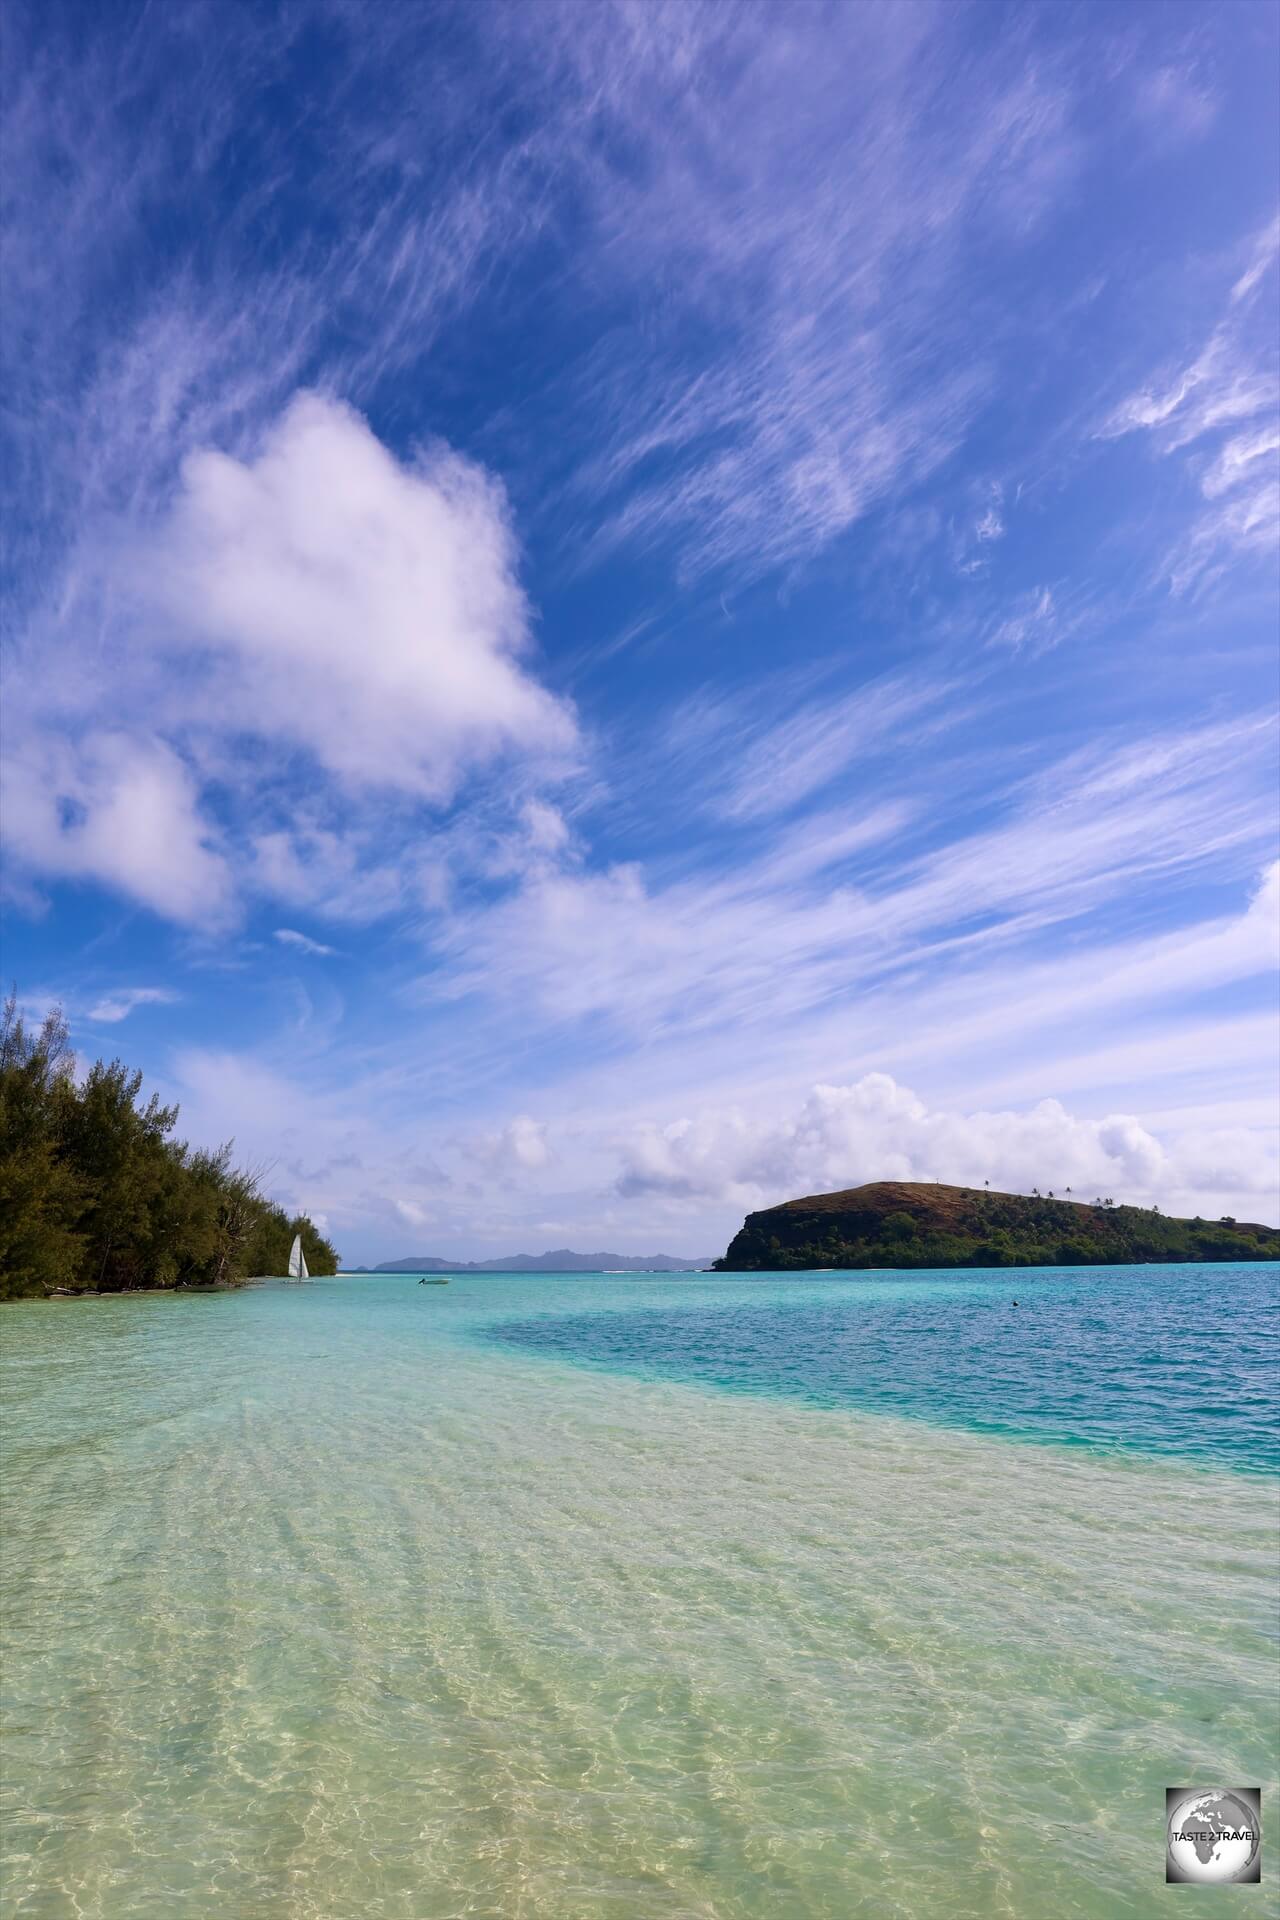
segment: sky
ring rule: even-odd
[[[4,971],[31,1012],[62,1003],[80,1059],[121,1055],[179,1107],[184,1138],[234,1144],[283,1204],[311,1212],[350,1263],[427,1253],[463,1258],[553,1247],[714,1255],[752,1207],[879,1178],[975,1182],[1277,1221],[1277,664],[1280,12],[1266,0],[1203,4],[715,4],[662,0],[425,5],[19,4],[6,25],[3,176]]]

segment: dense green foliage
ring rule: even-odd
[[[301,1231],[309,1269],[319,1274],[336,1272],[337,1254],[306,1217],[292,1219],[260,1193],[258,1176],[232,1167],[230,1145],[213,1152],[194,1149],[173,1137],[178,1109],[161,1105],[155,1094],[141,1102],[141,1075],[118,1062],[97,1062],[78,1083],[66,1025],[59,1011],[50,1012],[37,1033],[25,1027],[11,995],[0,1019],[0,1298],[47,1295],[57,1289],[97,1291],[234,1284],[254,1274],[285,1274],[293,1235]]]
[[[1118,1205],[1109,1199],[1085,1203],[1036,1194],[1029,1196],[910,1183],[880,1183],[838,1194],[820,1195],[751,1214],[715,1268],[721,1271],[1029,1266],[1280,1259],[1280,1231],[1270,1227],[1164,1216],[1158,1209]]]

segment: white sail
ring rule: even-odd
[[[309,1279],[309,1272],[306,1261],[304,1251],[299,1247],[299,1279],[304,1280]]]
[[[289,1258],[288,1278],[293,1279],[299,1279],[306,1276],[306,1265],[302,1249],[301,1234],[296,1234],[294,1239]]]

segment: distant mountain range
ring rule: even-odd
[[[709,1267],[712,1257],[684,1258],[662,1254],[628,1256],[606,1251],[579,1253],[567,1248],[560,1248],[536,1255],[523,1253],[476,1262],[447,1260],[434,1256],[412,1256],[370,1267],[359,1266],[343,1269],[350,1273],[527,1272],[600,1272],[615,1271],[636,1272],[653,1271],[664,1272],[697,1271]]]

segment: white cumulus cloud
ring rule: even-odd
[[[233,887],[230,868],[216,827],[202,809],[198,785],[188,766],[160,739],[94,731],[77,740],[37,731],[15,740],[0,775],[0,808],[8,850],[24,867],[44,877],[97,881],[176,921],[193,925],[220,926],[231,911]]]
[[[403,462],[385,448],[358,413],[332,399],[301,393],[243,458],[208,448],[187,457],[168,506],[136,529],[89,541],[63,602],[18,643],[6,675],[6,753],[2,823],[15,877],[92,879],[184,924],[224,925],[247,892],[361,921],[390,910],[405,892],[404,851],[419,836],[414,811],[451,804],[464,780],[502,760],[559,773],[576,753],[575,712],[539,681],[504,492],[487,471],[439,445]],[[548,807],[534,821],[545,837],[555,817]]]
[[[570,709],[541,686],[523,664],[531,639],[504,494],[482,469],[441,447],[403,465],[382,445],[359,414],[329,398],[303,393],[268,433],[256,457],[244,461],[211,450],[190,456],[169,522],[136,554],[136,586],[164,612],[156,643],[186,658],[193,647],[205,648],[224,723],[308,750],[323,767],[355,787],[402,787],[436,800],[449,799],[466,769],[508,749],[554,754],[571,749],[576,732]]]
[[[483,1136],[472,1149],[474,1155],[494,1171],[512,1170],[537,1171],[549,1165],[553,1156],[544,1123],[527,1114],[517,1114],[501,1131]]]
[[[1147,1200],[1168,1192],[1220,1189],[1271,1194],[1277,1177],[1273,1151],[1251,1134],[1247,1153],[1236,1138],[1202,1132],[1185,1139],[1160,1140],[1134,1115],[1114,1114],[1097,1121],[1074,1116],[1053,1098],[1025,1110],[958,1112],[934,1109],[886,1073],[870,1073],[850,1085],[815,1085],[797,1111],[772,1121],[716,1110],[663,1125],[643,1124],[622,1142],[619,1190],[626,1197],[652,1195],[754,1207],[815,1191],[829,1191],[882,1179],[990,1185],[998,1190],[1029,1191]]]

